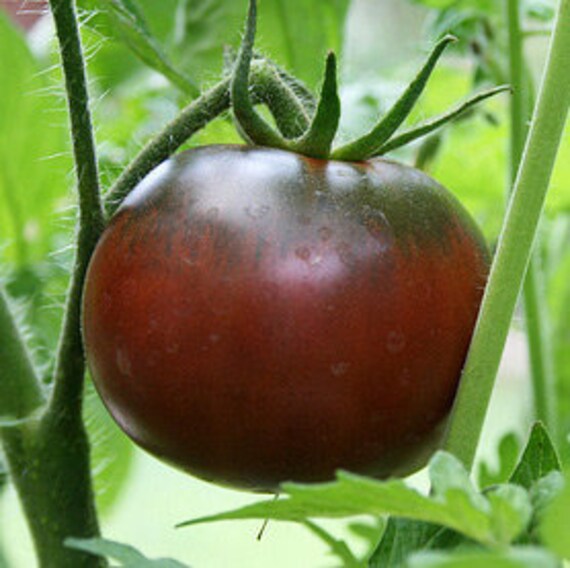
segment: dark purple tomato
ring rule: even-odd
[[[84,296],[84,337],[89,366],[99,393],[121,428],[144,449],[180,468],[207,480],[253,490],[275,490],[282,481],[314,482],[331,479],[338,468],[382,478],[407,473],[422,465],[439,442],[454,396],[488,272],[488,253],[478,228],[450,193],[418,170],[384,159],[355,163],[315,160],[281,150],[235,146],[208,146],[184,152],[159,166],[128,196],[103,235],[90,264]]]

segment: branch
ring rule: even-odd
[[[230,89],[232,78],[225,78],[190,104],[172,121],[148,143],[120,175],[106,195],[105,204],[107,215],[112,215],[124,198],[151,170],[169,157],[194,134],[231,107]],[[250,82],[252,103],[265,103],[273,114],[278,124],[283,127],[287,121],[294,120],[298,128],[305,129],[309,122],[299,95],[286,85],[284,77],[275,72],[275,67],[269,62],[263,59],[252,62]],[[288,127],[293,128],[292,122]]]

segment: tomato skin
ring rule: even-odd
[[[111,414],[132,439],[155,455],[202,478],[242,488],[274,491],[282,481],[312,482],[331,479],[338,468],[379,477],[402,474],[422,465],[442,436],[470,339],[488,270],[488,254],[480,232],[456,200],[438,184],[415,169],[382,159],[353,163],[315,160],[280,150],[237,146],[208,146],[184,152],[162,164],[129,195],[103,235],[89,266],[84,297],[83,328],[88,363],[96,386]]]

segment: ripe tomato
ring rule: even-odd
[[[220,483],[258,490],[274,490],[280,482],[328,480],[338,468],[380,477],[400,474],[422,465],[438,441],[451,406],[478,309],[488,269],[488,254],[479,230],[451,194],[418,170],[383,159],[354,163],[315,160],[281,150],[234,146],[209,146],[182,153],[157,167],[126,199],[102,237],[89,267],[84,299],[84,335],[88,362],[97,388],[112,415],[127,434],[149,452],[200,477]]]

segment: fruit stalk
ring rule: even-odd
[[[543,78],[526,145],[503,226],[485,294],[450,422],[445,448],[463,461],[468,467],[472,466],[488,404],[516,303],[528,264],[558,149],[561,141],[570,103],[570,0],[560,0]]]
[[[105,202],[105,208],[108,215],[112,214],[136,184],[155,167],[168,158],[193,135],[217,117],[230,108],[231,103],[230,92],[231,78],[225,78],[181,111],[179,115],[151,140],[147,144],[122,173],[108,192]],[[251,70],[251,96],[254,104],[262,102],[268,106],[282,132],[288,131],[292,126],[289,122],[294,121],[304,128],[309,124],[301,103],[276,70],[265,60],[253,62]]]

